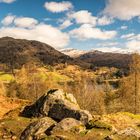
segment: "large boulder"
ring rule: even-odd
[[[49,134],[49,130],[50,130],[55,126],[56,122],[50,118],[49,117],[45,117],[43,118],[42,118],[32,123],[23,131],[21,135],[20,140],[34,140],[38,139],[43,135],[48,132]]]
[[[52,131],[54,132],[57,131],[55,132],[60,131],[65,131],[69,132],[70,131],[76,133],[80,133],[78,132],[85,131],[86,130],[85,126],[79,121],[75,119],[71,118],[66,118],[64,119],[57,124],[53,129]]]
[[[70,94],[66,93],[61,90],[57,90],[51,90],[47,93],[40,97],[33,105],[25,107],[25,108],[22,113],[23,116],[28,117],[43,117],[47,116],[50,117],[59,122],[65,118],[75,118],[76,120],[80,120],[83,124],[89,123],[87,122],[93,119],[92,118],[91,114],[87,111],[81,110],[76,100],[72,94]]]

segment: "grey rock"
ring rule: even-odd
[[[56,123],[55,121],[48,117],[43,117],[45,118],[42,118],[32,123],[28,126],[27,127],[22,133],[20,139],[21,140],[35,140],[40,139],[38,138],[42,136],[40,135],[44,135],[46,131],[47,134],[47,130],[49,134],[49,129],[53,129],[51,128],[54,127]]]
[[[93,118],[89,111],[85,110],[81,110],[79,112],[80,116],[80,120],[85,126],[90,120],[94,119]]]
[[[62,90],[54,89],[56,90],[51,90],[47,93],[40,97],[36,102],[36,103],[30,106],[25,107],[25,108],[22,113],[23,116],[28,117],[46,117],[46,116],[50,117],[59,122],[65,118],[74,118],[77,120],[79,120],[84,124],[88,123],[89,120],[92,120],[92,116],[91,115],[88,111],[82,110],[80,108],[76,100],[72,94],[68,94],[62,91]]]
[[[52,131],[54,132],[57,131],[71,131],[75,133],[80,133],[78,132],[85,131],[86,130],[85,126],[79,121],[75,119],[71,118],[68,118],[64,119],[55,126]]]

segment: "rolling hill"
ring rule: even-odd
[[[132,59],[132,55],[130,54],[117,53],[111,52],[113,53],[108,52],[92,51],[90,52],[88,52],[79,56],[78,59],[91,64],[94,66],[99,67],[115,67],[121,69],[128,69],[129,67],[129,65]]]
[[[61,52],[73,58],[76,58],[84,62],[89,63],[92,65],[90,66],[97,67],[114,67],[122,69],[128,69],[130,63],[132,58],[132,54],[125,52],[119,53],[121,52],[102,52],[97,50],[83,51],[75,49],[70,48],[72,49],[65,49],[61,50]]]
[[[19,67],[28,62],[35,61],[41,63],[39,64],[52,65],[63,63],[66,63],[76,65],[78,65],[85,68],[89,67],[89,64],[86,63],[81,61],[82,60],[75,59],[58,51],[49,45],[36,41],[32,41],[20,39],[16,39],[9,37],[3,37],[5,38],[0,38],[0,63],[15,67],[15,68]]]
[[[113,53],[96,51],[83,52],[81,53],[77,56],[69,56],[67,55],[71,54],[69,49],[68,54],[64,51],[61,52],[55,49],[49,45],[37,41],[20,39],[16,39],[9,37],[3,37],[5,38],[0,38],[0,63],[5,64],[6,64],[11,67],[17,68],[28,62],[33,62],[31,61],[39,62],[39,64],[50,65],[54,65],[62,63],[65,64],[65,63],[75,65],[81,66],[82,68],[105,67],[114,67],[122,69],[128,69],[129,65],[130,64],[132,55],[130,54],[125,54],[117,53],[111,52]],[[77,50],[76,53],[77,55]]]

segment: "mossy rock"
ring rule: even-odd
[[[75,133],[79,133],[86,130],[84,125],[79,121],[73,118],[68,118],[64,119],[60,122],[57,124],[56,125],[53,129],[52,131],[54,132],[61,131],[67,132],[71,132],[75,134]]]
[[[100,129],[106,129],[111,131],[112,130],[112,126],[111,125],[101,121],[97,120],[92,120],[86,125],[87,129],[97,128]]]
[[[79,136],[84,136],[90,131],[86,130],[84,131],[83,131],[79,133],[81,135]]]

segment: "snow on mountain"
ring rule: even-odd
[[[77,57],[87,52],[88,51],[80,50],[71,48],[68,48],[64,49],[58,50],[65,54],[72,57]]]

